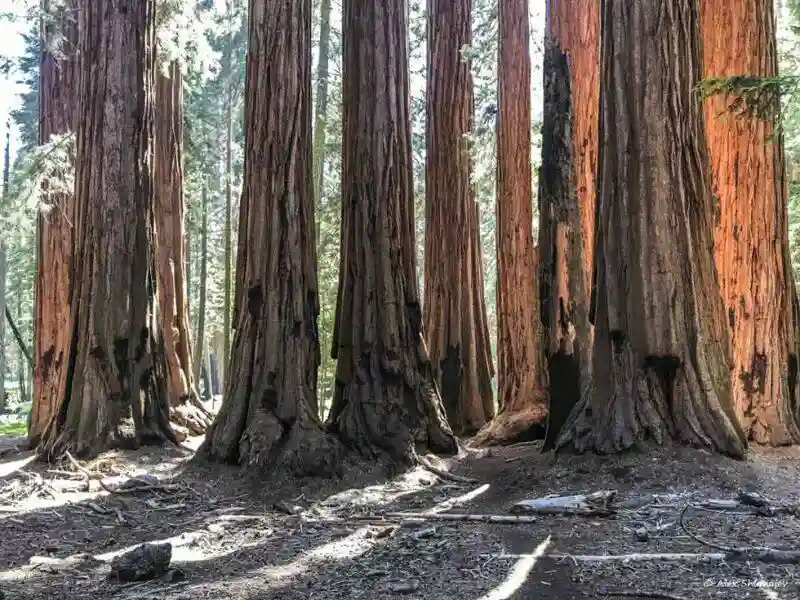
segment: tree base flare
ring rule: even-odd
[[[344,449],[338,441],[325,433],[318,421],[305,412],[291,423],[282,423],[274,414],[260,409],[254,409],[245,426],[238,428],[232,412],[223,412],[208,432],[206,440],[198,453],[212,460],[251,467],[284,470],[296,476],[330,476],[338,474],[344,457]]]
[[[476,446],[507,445],[545,439],[547,414],[541,405],[536,405],[517,412],[503,411],[492,421],[480,430],[472,440],[472,444]]]
[[[673,357],[649,357],[643,366],[634,369],[634,354],[629,344],[624,343],[622,348],[613,350],[613,374],[604,381],[595,380],[592,386],[577,404],[556,445],[557,451],[571,444],[578,453],[592,451],[602,454],[612,454],[628,450],[638,443],[651,442],[662,446],[670,439],[692,446],[704,448],[738,458],[743,458],[747,445],[744,436],[735,419],[717,397],[713,388],[698,375],[704,372],[702,354],[698,353],[694,358],[698,364],[681,364]],[[664,364],[672,365],[670,369],[665,369]]]

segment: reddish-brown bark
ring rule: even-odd
[[[317,372],[320,354],[316,323],[318,311],[312,172],[311,92],[311,0],[251,0],[250,23],[245,92],[246,131],[244,185],[242,205],[248,208],[241,213],[237,282],[237,318],[228,379],[221,411],[208,433],[203,451],[216,460],[255,466],[281,467],[298,474],[328,474],[337,467],[341,446],[326,433],[316,414]]]
[[[635,3],[602,0],[602,51],[597,236],[595,266],[597,289],[594,319],[593,388],[578,405],[558,444],[572,443],[578,451],[618,452],[645,440],[661,444],[672,439],[741,457],[748,445],[732,411],[729,366],[730,353],[718,280],[710,248],[713,243],[713,208],[701,102],[694,90],[701,74],[698,0],[641,0]]]
[[[759,444],[782,445],[800,441],[800,400],[797,388],[798,331],[794,280],[789,257],[787,199],[783,142],[780,136],[770,139],[775,132],[774,123],[760,118],[735,115],[727,110],[736,97],[714,96],[706,102],[706,135],[711,162],[713,191],[719,206],[715,240],[715,254],[733,350],[732,376],[733,404],[738,419],[749,438]],[[704,75],[715,77],[746,75],[773,77],[777,75],[776,25],[772,0],[701,0]]]
[[[557,435],[590,378],[592,335],[589,319],[589,301],[593,267],[597,143],[599,92],[599,0],[548,0],[546,7],[546,24],[544,70],[544,102],[542,164],[540,175],[540,288],[544,343],[548,364],[550,406],[545,450],[553,448]]]
[[[456,451],[456,441],[446,421],[424,341],[415,258],[410,111],[408,80],[407,3],[403,0],[346,0],[343,5],[343,130],[341,267],[332,355],[337,359],[336,388],[328,423],[344,443],[370,457],[385,452],[397,461],[414,461],[416,448],[447,452]]]
[[[496,418],[478,433],[475,440],[479,444],[511,442],[526,437],[542,437],[547,413],[546,373],[538,343],[539,313],[537,276],[532,227],[531,116],[531,69],[529,45],[528,0],[505,0],[499,4],[499,85],[497,160],[498,164],[497,189],[497,254],[498,258],[497,301],[498,329],[497,351],[498,403],[501,408]]]
[[[156,314],[153,217],[154,198],[151,172],[153,151],[153,105],[155,74],[155,0],[141,0],[133,5],[124,0],[82,0],[77,4],[79,19],[79,89],[76,102],[77,155],[70,318],[68,326],[69,348],[59,386],[58,411],[42,438],[39,449],[46,459],[67,450],[90,457],[110,447],[160,440],[178,441],[170,426],[166,360],[159,318]]]
[[[482,260],[478,235],[477,206],[473,200],[471,180],[471,160],[465,137],[472,130],[473,88],[469,62],[462,57],[462,48],[471,44],[471,0],[428,0],[428,53],[426,159],[426,224],[424,272],[424,327],[431,361],[450,425],[458,436],[475,434],[494,414],[491,382],[493,367],[487,352],[485,302],[480,271]]]
[[[48,194],[45,188],[43,201],[51,208],[37,217],[37,264],[35,288],[33,400],[28,438],[32,446],[36,446],[54,414],[58,403],[58,388],[66,362],[68,345],[66,324],[69,320],[69,268],[72,249],[72,230],[74,199],[71,194]],[[43,144],[51,141],[52,136],[73,131],[77,82],[76,73],[78,33],[74,0],[67,2],[64,8],[54,13],[48,0],[43,0],[42,8],[51,17],[42,23],[41,41],[39,105],[39,141]],[[61,40],[54,48],[54,37]]]
[[[155,113],[155,154],[153,172],[155,195],[155,254],[158,289],[158,300],[168,366],[171,419],[194,434],[202,434],[210,423],[211,417],[200,404],[192,373],[186,281],[185,230],[184,220],[185,210],[183,174],[183,85],[180,63],[172,61],[166,74],[159,72],[156,78]]]

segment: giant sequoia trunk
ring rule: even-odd
[[[592,340],[589,318],[589,302],[593,265],[597,142],[599,91],[599,0],[548,0],[546,7],[543,137],[539,200],[540,214],[539,246],[540,258],[540,289],[544,344],[548,365],[550,403],[545,451],[552,448],[563,425],[589,382]]]
[[[320,358],[316,324],[318,309],[311,161],[311,0],[251,0],[245,107],[246,115],[244,188],[240,246],[245,255],[239,255],[237,277],[242,285],[228,381],[222,408],[207,437],[204,451],[217,460],[259,466],[279,466],[299,474],[325,474],[337,466],[340,447],[325,431],[316,414],[317,370]]]
[[[345,0],[343,7],[343,133],[341,266],[332,356],[337,359],[336,387],[328,425],[348,445],[369,456],[385,451],[398,461],[415,460],[415,447],[444,452],[456,451],[456,442],[446,421],[424,341],[415,260],[408,76],[406,1],[402,0]]]
[[[428,57],[426,163],[426,222],[424,280],[424,328],[431,360],[449,422],[457,435],[473,435],[494,415],[491,381],[493,374],[486,324],[484,292],[479,270],[482,263],[482,253],[477,234],[479,225],[476,203],[472,200],[471,161],[465,138],[472,128],[473,86],[469,63],[462,58],[461,49],[471,43],[471,0],[455,0],[445,3],[438,0],[428,0]]]
[[[747,444],[733,414],[730,397],[729,348],[720,291],[713,259],[713,209],[701,103],[693,89],[700,77],[699,0],[642,0],[636,3],[603,0],[602,41],[601,117],[598,224],[595,266],[597,281],[593,367],[593,389],[576,408],[575,419],[562,434],[560,445],[572,441],[578,451],[620,452],[646,439],[660,444],[672,439],[741,457]]]
[[[185,236],[184,216],[185,212],[183,177],[183,105],[182,78],[179,62],[172,61],[167,75],[160,73],[156,77],[154,186],[155,190],[155,249],[158,289],[158,302],[167,360],[172,420],[196,434],[202,434],[210,423],[210,416],[200,404],[192,373],[185,266],[186,262],[184,242]]]
[[[711,162],[713,190],[719,204],[719,217],[716,230],[715,253],[733,351],[733,407],[747,437],[758,443],[778,445],[800,442],[800,400],[797,387],[798,319],[794,281],[789,255],[787,201],[784,154],[780,136],[770,141],[775,131],[772,121],[724,114],[736,97],[715,96],[706,103],[706,134]],[[704,75],[709,76],[750,75],[772,77],[777,75],[775,18],[772,0],[701,0]]]
[[[153,102],[155,71],[155,0],[141,0],[133,5],[125,0],[81,0],[78,5],[79,25],[80,86],[77,96],[77,166],[68,351],[59,386],[58,412],[42,438],[39,449],[50,458],[66,449],[87,457],[114,446],[161,440],[177,441],[169,423],[167,366],[159,317],[156,313],[153,240],[153,189],[151,171],[153,148]]]
[[[497,245],[498,267],[497,295],[498,335],[497,346],[499,415],[476,436],[476,443],[505,443],[530,438],[542,438],[547,411],[546,373],[538,343],[539,318],[537,268],[532,232],[531,107],[528,1],[524,0],[504,0],[499,7],[499,103],[498,110]]]

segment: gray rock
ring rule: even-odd
[[[113,560],[109,577],[120,582],[130,582],[151,580],[162,576],[167,572],[171,561],[172,547],[171,543],[156,544],[146,543],[128,552],[121,555]]]

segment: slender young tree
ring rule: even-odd
[[[79,19],[79,87],[76,96],[77,154],[71,297],[67,355],[59,386],[59,406],[39,445],[45,459],[66,450],[89,457],[111,447],[160,440],[177,441],[169,422],[167,364],[155,296],[156,284],[153,220],[154,193],[151,173],[153,152],[155,61],[155,0],[141,0],[133,5],[125,0],[80,0],[76,6]]]
[[[578,451],[620,452],[643,440],[662,444],[671,438],[741,458],[748,444],[732,412],[728,336],[713,255],[713,208],[701,102],[694,90],[701,76],[699,0],[643,0],[635,3],[603,0],[598,220],[595,268],[597,279],[592,392],[577,407],[558,444],[572,442]]]
[[[197,310],[197,333],[195,341],[193,370],[194,380],[199,383],[204,372],[202,368],[206,343],[205,337],[206,331],[206,307],[208,276],[208,183],[206,179],[203,184],[201,199],[201,231],[199,281],[199,294]],[[206,385],[206,394],[210,393]]]
[[[210,423],[210,415],[200,403],[192,371],[185,265],[185,221],[183,139],[183,80],[179,61],[171,61],[167,73],[158,72],[156,79],[155,112],[155,155],[153,171],[155,194],[155,245],[159,307],[167,359],[172,420],[197,435],[202,434]]]
[[[497,245],[498,266],[497,293],[498,336],[497,345],[499,415],[475,436],[478,444],[505,443],[543,436],[547,410],[546,372],[538,345],[539,311],[535,247],[532,235],[531,106],[531,68],[529,44],[529,17],[527,0],[505,0],[499,4],[498,122],[497,137]]]
[[[313,177],[315,198],[318,206],[322,195],[324,176],[326,139],[327,139],[327,118],[329,86],[329,66],[331,19],[331,0],[320,0],[320,30],[318,50],[317,81],[315,115],[313,158]]]
[[[426,175],[426,221],[424,273],[424,326],[432,364],[449,422],[457,435],[473,435],[494,416],[491,381],[493,374],[486,324],[484,293],[478,269],[482,261],[480,245],[476,245],[476,204],[473,199],[471,180],[471,160],[465,137],[472,129],[473,107],[473,85],[469,62],[462,57],[462,48],[471,44],[472,0],[428,0]]]
[[[320,354],[316,324],[318,308],[311,157],[311,0],[251,0],[249,39],[245,93],[245,167],[240,229],[240,251],[237,276],[242,304],[238,308],[230,371],[222,408],[207,437],[203,451],[215,459],[232,463],[285,468],[299,474],[324,474],[336,468],[341,447],[325,431],[315,411],[317,376]]]
[[[782,445],[800,441],[800,400],[797,387],[798,368],[799,318],[788,240],[788,213],[783,140],[776,133],[773,121],[757,117],[738,116],[728,109],[740,99],[735,95],[715,96],[706,102],[706,135],[711,163],[713,191],[719,205],[715,241],[715,254],[733,352],[732,389],[735,414],[749,439],[761,444]],[[701,0],[704,75],[712,77],[743,75],[773,77],[777,75],[776,27],[773,0]]]
[[[551,449],[573,406],[579,401],[581,392],[589,384],[592,338],[589,317],[589,303],[593,264],[597,150],[598,142],[600,0],[546,0],[543,137],[539,201],[540,223],[539,233],[541,310],[544,344],[548,365],[550,406],[545,451]]]
[[[7,368],[7,360],[5,342],[5,325],[6,321],[5,314],[9,310],[6,302],[7,254],[5,240],[0,239],[0,412],[6,409],[5,377]],[[2,208],[8,194],[10,179],[10,164],[11,124],[10,119],[6,124],[6,132],[4,138],[3,165],[3,186],[0,192],[0,209]]]
[[[415,256],[410,111],[408,79],[407,3],[403,0],[346,0],[343,5],[343,132],[341,264],[332,356],[337,359],[336,386],[328,424],[344,443],[370,457],[384,452],[399,462],[415,461],[415,448],[447,452],[456,451],[456,441],[446,421],[424,340]]]

